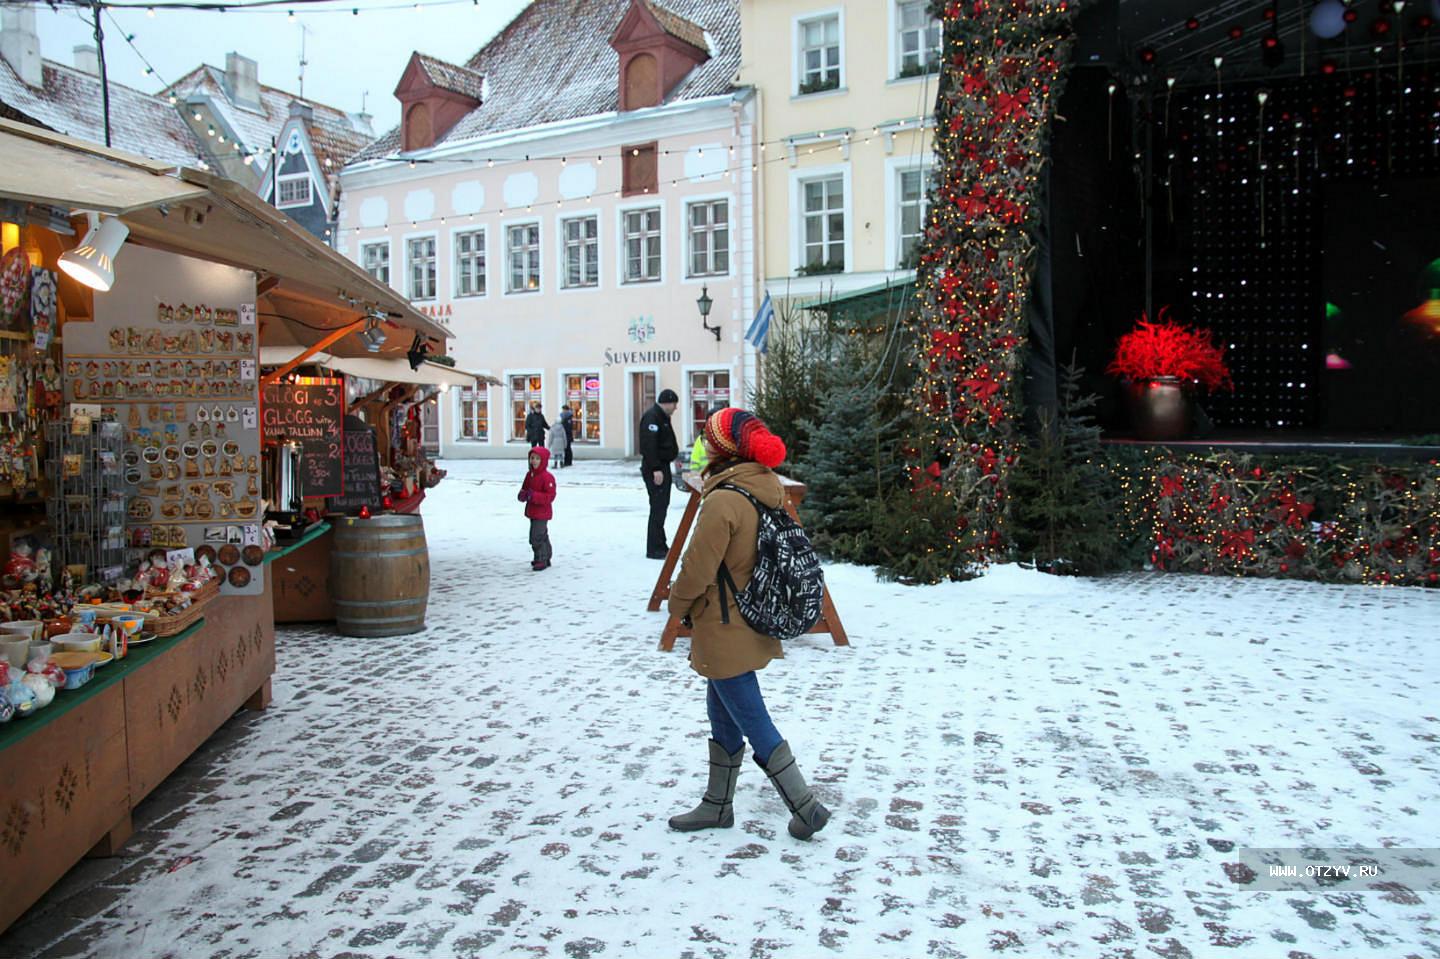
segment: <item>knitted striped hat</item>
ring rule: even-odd
[[[785,460],[786,450],[784,442],[769,430],[761,420],[745,410],[729,407],[713,414],[706,419],[704,430],[705,438],[713,448],[727,457],[753,461],[773,470]]]

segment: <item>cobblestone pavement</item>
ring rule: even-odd
[[[435,574],[428,631],[400,640],[347,641],[319,628],[282,630],[272,708],[233,719],[137,811],[137,833],[120,858],[82,863],[0,940],[0,956],[224,957],[442,956],[919,957],[1440,957],[1433,899],[1404,892],[1255,893],[1232,881],[1239,846],[1440,846],[1440,720],[1434,648],[1440,627],[1436,593],[1143,575],[1074,582],[1003,568],[976,582],[915,590],[876,582],[867,570],[835,566],[827,574],[854,645],[845,650],[808,636],[761,676],[773,713],[834,819],[809,845],[785,834],[786,812],[747,758],[733,830],[679,835],[664,820],[699,797],[704,773],[703,689],[684,657],[655,651],[662,616],[643,611],[658,565],[643,559],[644,495],[629,466],[585,464],[559,474],[553,571],[531,573],[515,464],[459,464],[424,508]]]

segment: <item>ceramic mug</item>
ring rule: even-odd
[[[29,647],[29,660],[33,662],[38,659],[43,661],[48,662],[53,652],[53,645],[48,642],[38,642],[32,640]]]
[[[7,633],[0,641],[0,660],[8,661],[11,666],[22,669],[26,666],[30,642],[28,637]]]

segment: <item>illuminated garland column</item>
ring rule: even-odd
[[[931,187],[930,216],[917,275],[919,309],[914,319],[917,376],[916,409],[926,430],[912,451],[911,476],[918,495],[933,496],[937,486],[955,500],[955,530],[933,529],[937,549],[955,553],[956,566],[984,565],[1005,550],[1006,479],[1019,451],[1016,430],[1025,320],[1035,249],[1032,233],[1041,216],[1038,178],[1045,161],[1050,113],[1071,51],[1073,18],[1080,3],[1031,0],[954,0],[932,4],[932,13],[944,23],[943,66],[936,109],[936,178]]]

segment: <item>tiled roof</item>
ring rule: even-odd
[[[701,50],[708,50],[703,28],[666,8],[650,0],[640,0],[667,33]]]
[[[630,0],[535,0],[466,64],[467,69],[486,78],[490,94],[483,104],[457,123],[438,144],[454,143],[495,133],[618,110],[618,56],[608,42],[629,7]],[[714,55],[690,73],[668,96],[667,103],[729,93],[740,62],[740,17],[738,0],[666,0],[666,10],[702,32],[699,47],[705,49],[704,32],[713,41]],[[397,153],[401,144],[398,126],[367,147],[356,159],[373,159]]]
[[[209,65],[201,65],[168,88],[184,102],[187,96],[201,93],[211,98],[223,118],[239,136],[243,148],[268,148],[289,118],[291,103],[300,99],[296,95],[273,87],[260,85],[260,104],[258,109],[233,103],[226,91],[223,70]],[[356,129],[348,114],[333,107],[306,100],[302,102],[311,108],[313,117],[309,132],[314,146],[320,153],[331,156],[336,171],[372,139],[374,134]]]
[[[4,60],[0,58],[0,102],[21,117],[65,135],[100,144],[105,142],[103,111],[99,79],[95,76],[48,60],[43,63],[44,90],[30,89]],[[203,151],[168,99],[144,93],[111,81],[109,85],[110,95],[111,146],[118,149],[177,166],[195,166]]]
[[[416,53],[415,58],[426,72],[432,83],[441,88],[465,95],[477,101],[483,100],[483,76],[468,69],[450,64],[433,57]]]

